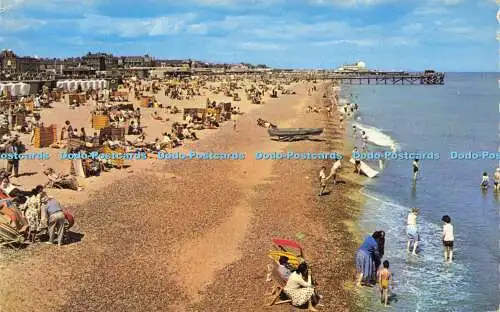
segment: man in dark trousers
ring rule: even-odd
[[[9,144],[6,145],[5,152],[8,154],[10,154],[12,159],[8,159],[7,164],[7,172],[9,175],[12,174],[12,170],[14,173],[13,177],[18,177],[19,173],[19,154],[25,153],[25,149],[23,144],[19,141],[19,137],[16,135],[16,136],[10,139]]]

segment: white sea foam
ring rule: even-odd
[[[370,143],[383,147],[389,147],[393,151],[399,150],[399,146],[392,137],[382,132],[382,130],[375,127],[364,125],[360,123],[354,123],[355,126],[365,132],[367,136]]]

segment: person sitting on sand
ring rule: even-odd
[[[278,272],[283,280],[286,281],[288,280],[292,272],[291,271],[290,266],[288,262],[289,258],[285,256],[280,256],[279,261]]]
[[[494,189],[495,191],[499,191],[500,189],[500,168],[497,168],[494,174]]]
[[[66,174],[60,173],[56,173],[53,168],[48,168],[42,172],[50,179],[45,185],[46,187],[64,189],[79,190],[79,185],[77,179],[73,176]]]
[[[13,198],[20,204],[22,204],[26,202],[27,197],[31,196],[32,192],[31,191],[27,191],[21,190],[15,186],[11,183],[9,178],[6,174],[2,180],[0,186],[0,190],[6,195]]]
[[[152,114],[152,118],[155,120],[162,120],[162,119],[159,115],[157,111],[156,111]]]
[[[191,135],[188,129],[187,130],[187,125],[184,125],[182,129],[182,134],[185,140],[186,139],[190,139],[191,137]]]
[[[378,273],[378,279],[380,290],[380,295],[381,303],[384,303],[386,308],[388,304],[389,292],[390,291],[389,286],[393,283],[392,274],[389,270],[389,261],[385,260],[383,263],[383,269],[381,269]]]
[[[484,172],[482,177],[481,186],[484,190],[488,189],[489,185],[489,180],[488,173],[486,172]]]
[[[407,250],[410,251],[413,244],[413,255],[416,255],[416,251],[418,246],[418,243],[420,239],[418,230],[417,225],[417,217],[419,213],[419,209],[417,208],[412,208],[407,218],[407,236],[408,240],[407,245]]]
[[[308,307],[309,311],[319,311],[313,307],[318,304],[321,297],[315,291],[313,284],[304,280],[304,275],[308,276],[308,269],[306,263],[302,263],[298,266],[297,270],[291,273],[284,289],[285,294],[292,300],[292,305],[297,306],[301,306],[308,303]]]

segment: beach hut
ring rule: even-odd
[[[20,96],[21,94],[21,83],[14,83],[11,88],[11,95],[14,96]]]
[[[81,84],[82,90],[86,91],[91,87],[89,83],[89,81],[85,80],[80,82],[82,83]]]
[[[56,88],[60,89],[63,88],[64,88],[64,81],[57,81],[56,84]]]
[[[30,89],[31,89],[29,84],[25,83],[21,83],[19,84],[20,86],[20,95],[24,96],[28,96],[30,93]]]

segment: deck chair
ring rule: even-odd
[[[272,291],[267,295],[272,296],[272,301],[267,305],[266,306],[270,307],[270,306],[282,304],[286,303],[290,303],[292,300],[288,298],[288,297],[284,292],[284,287],[286,286],[286,282],[281,276],[278,271],[278,269],[277,265],[273,265],[271,272],[271,279],[273,283],[273,287]],[[288,299],[283,299],[285,297]]]
[[[11,247],[17,249],[16,245],[24,242],[24,237],[18,233],[15,229],[8,225],[0,222],[0,246],[4,246],[6,245]]]

